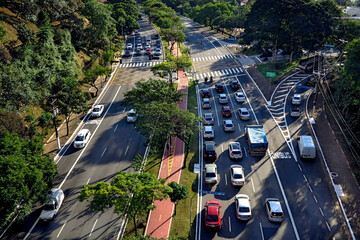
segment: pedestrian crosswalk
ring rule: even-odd
[[[193,62],[208,61],[218,60],[225,59],[230,59],[235,57],[232,55],[217,55],[215,56],[199,57],[193,57],[192,60]]]
[[[148,61],[150,62],[135,62],[127,63],[123,63],[119,65],[119,68],[125,68],[142,67],[151,67],[162,62],[158,61],[150,61],[152,62]]]
[[[203,73],[198,73],[194,74],[194,78],[199,80],[203,80],[206,77],[210,78],[211,76],[214,78],[223,76],[228,75],[239,75],[243,73],[243,71],[240,66],[236,68],[232,68],[215,71]]]

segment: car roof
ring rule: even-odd
[[[209,117],[209,116],[213,117],[213,114],[211,113],[205,113],[204,115],[205,117]]]
[[[205,164],[206,173],[207,172],[215,172],[217,167],[216,164]]]
[[[227,124],[232,124],[232,120],[224,120],[224,123]]]
[[[226,94],[221,94],[218,96],[222,97],[226,97]]]
[[[205,91],[205,92],[210,90],[208,89],[204,89],[201,91]]]
[[[210,102],[210,99],[208,98],[203,98],[203,101],[205,102],[209,101],[207,102]]]
[[[245,108],[239,108],[239,110],[244,111],[249,111]]]
[[[300,94],[294,94],[294,97],[296,97],[300,98]]]
[[[238,142],[230,142],[229,145],[233,146],[237,145],[236,146],[240,147],[240,143]]]
[[[250,207],[249,197],[245,194],[238,194],[238,196],[237,194],[235,198],[238,202],[239,206],[247,207],[251,208]]]
[[[241,95],[244,96],[244,93],[242,92],[236,92],[237,95]]]
[[[211,215],[218,215],[218,207],[220,206],[211,205],[209,206],[208,207],[208,214]]]
[[[211,126],[205,126],[205,131],[212,131],[213,129],[213,127]]]
[[[95,105],[94,108],[100,107],[98,108],[105,106],[103,105]]]
[[[128,112],[131,113],[135,113],[137,112],[133,109],[132,109]]]
[[[78,133],[77,135],[79,136],[80,135],[84,135],[88,132],[90,131],[87,129],[81,129]]]
[[[243,173],[243,169],[241,165],[231,165],[231,167],[230,168],[234,170],[232,171],[236,174],[242,174]]]
[[[282,208],[279,200],[274,198],[270,199],[267,199],[267,203],[268,201],[271,209],[271,211],[276,212],[282,212]]]

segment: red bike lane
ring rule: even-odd
[[[158,178],[162,178],[167,179],[166,184],[175,181],[179,184],[184,157],[184,150],[185,144],[179,139],[175,137],[172,137],[170,147],[167,143],[164,150],[163,157],[160,168]],[[149,214],[145,231],[145,235],[149,235],[154,238],[168,238],[172,221],[172,218],[174,210],[174,205],[169,198],[165,200],[159,201],[158,200],[153,203],[156,207],[156,209],[149,212]],[[181,102],[178,103],[178,106],[182,109],[187,110],[188,79],[183,71],[178,71],[179,84],[177,90],[179,91],[183,91],[185,94]]]

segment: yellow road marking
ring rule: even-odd
[[[159,220],[160,221],[161,221],[161,217],[162,215],[160,213]]]

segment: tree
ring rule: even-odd
[[[164,184],[166,180],[164,179],[158,179],[150,173],[133,173],[119,172],[114,179],[112,179],[110,183],[100,182],[92,186],[86,184],[80,192],[79,198],[80,202],[85,200],[90,201],[90,209],[92,210],[103,211],[114,206],[114,213],[121,215],[127,215],[132,218],[136,234],[137,236],[137,221],[139,217],[147,214],[149,210],[153,210],[157,207],[151,203],[155,200],[162,200],[168,198],[172,190],[171,188]]]
[[[151,71],[152,71],[154,75],[157,75],[162,78],[169,77],[169,82],[172,83],[173,75],[173,74],[177,69],[176,62],[166,61],[159,64],[157,64],[151,67]]]
[[[5,131],[0,134],[0,170],[1,174],[0,183],[0,219],[1,227],[5,227],[16,215],[19,221],[25,216],[30,213],[34,203],[40,200],[44,200],[47,192],[52,185],[52,180],[56,173],[56,166],[50,157],[43,155],[43,136],[38,136],[31,140],[27,141],[20,137],[16,134]]]
[[[90,84],[90,85],[96,89],[95,96],[96,97],[98,93],[99,90],[97,86],[96,85],[96,81],[99,76],[103,76],[107,77],[111,72],[112,71],[111,68],[104,67],[99,65],[97,65],[94,69],[90,69],[86,71],[85,72],[85,76],[84,81]]]
[[[169,195],[171,200],[175,205],[175,211],[174,215],[176,215],[176,208],[178,201],[185,199],[188,197],[188,190],[187,186],[180,184],[176,183],[178,182],[173,181],[168,184],[168,186],[172,188],[172,192]]]
[[[135,171],[139,171],[142,170],[144,164],[144,160],[142,156],[138,154],[139,155],[136,155],[134,159],[131,160],[131,166]]]

